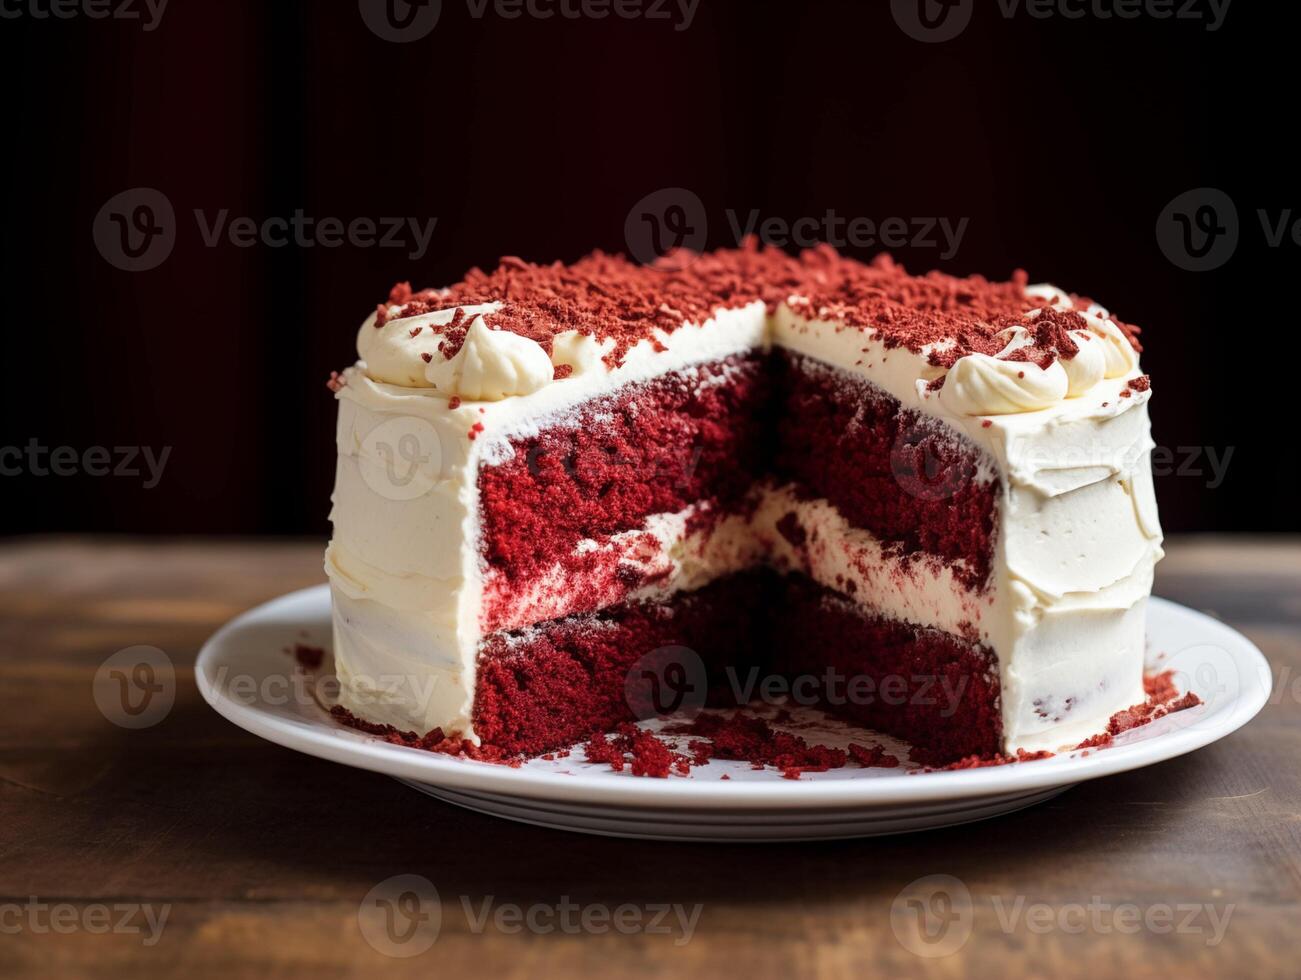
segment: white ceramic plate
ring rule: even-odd
[[[910,774],[906,769],[863,769],[854,765],[789,781],[774,770],[755,771],[745,762],[711,761],[686,777],[640,778],[586,762],[580,750],[556,761],[533,760],[516,769],[393,745],[337,724],[319,703],[333,680],[327,669],[304,673],[286,651],[296,643],[330,647],[330,608],[326,585],[288,594],[239,616],[216,633],[202,648],[196,663],[196,681],[207,702],[236,725],[280,745],[343,764],[390,775],[430,795],[488,814],[555,828],[612,835],[685,840],[796,840],[876,835],[953,825],[1010,812],[1055,796],[1080,782],[1153,764],[1190,752],[1235,731],[1261,710],[1271,691],[1267,660],[1247,638],[1210,617],[1158,598],[1151,601],[1148,626],[1152,668],[1174,670],[1181,690],[1193,689],[1205,703],[1121,735],[1110,748],[1059,755],[1045,760],[965,771]],[[818,714],[805,712],[798,733],[812,742],[845,745],[852,729]]]

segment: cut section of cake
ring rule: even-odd
[[[639,715],[626,686],[631,670],[656,650],[688,650],[710,704],[739,703],[756,696],[755,679],[782,678],[786,693],[911,743],[917,760],[941,764],[970,755],[1063,748],[1103,730],[1111,715],[1143,700],[1144,612],[1161,543],[1149,466],[1148,379],[1139,369],[1137,331],[1092,302],[1016,276],[1009,282],[908,273],[885,257],[864,265],[821,247],[796,257],[752,245],[643,267],[599,253],[571,265],[535,266],[513,258],[441,291],[397,287],[358,330],[359,362],[332,382],[339,402],[338,465],[327,566],[334,604],[334,652],[342,707],[360,719],[422,734],[435,728],[512,753],[535,754],[563,748]]]

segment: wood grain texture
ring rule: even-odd
[[[323,580],[318,543],[48,539],[0,544],[0,974],[7,977],[306,976],[478,977],[893,976],[1297,976],[1294,937],[1301,899],[1301,542],[1230,539],[1174,540],[1159,571],[1157,593],[1215,614],[1252,637],[1274,665],[1275,695],[1263,714],[1242,731],[1190,757],[1080,786],[1049,803],[986,823],[896,838],[799,845],[727,846],[638,842],[563,834],[480,816],[415,794],[390,779],[308,758],[248,736],[209,710],[193,687],[191,663],[204,638],[229,617],[272,596]],[[583,906],[701,904],[691,941],[677,935],[507,932],[491,920],[479,932],[465,906],[555,905],[565,899]],[[135,732],[109,724],[92,700],[92,677],[107,656],[134,643],[160,647],[178,667],[176,704],[160,724]],[[432,949],[409,959],[385,957],[365,942],[356,918],[360,901],[375,884],[402,872],[428,877],[441,897],[441,930]],[[971,938],[954,955],[923,960],[903,947],[891,928],[891,904],[908,883],[932,873],[958,877],[973,897]],[[168,907],[160,940],[147,946],[141,934],[90,931],[95,905]],[[1174,924],[1122,933],[1109,913],[1077,920],[1070,909],[1097,903],[1173,906]],[[45,931],[31,901],[67,906],[80,925],[67,932]],[[1183,906],[1208,906],[1228,924],[1216,946],[1205,910],[1182,931]],[[1024,915],[1040,904],[1066,919],[1032,927]]]

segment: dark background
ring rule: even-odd
[[[1234,2],[1218,32],[1195,20],[1003,17],[995,0],[978,0],[969,28],[948,43],[920,44],[898,27],[887,2],[702,0],[687,30],[663,20],[473,17],[465,0],[444,0],[438,26],[417,42],[391,43],[367,28],[356,2],[171,2],[154,30],[128,19],[41,18],[25,5],[0,21],[6,128],[3,263],[6,342],[0,446],[172,446],[160,484],[146,491],[142,477],[0,476],[0,532],[325,533],[334,462],[334,406],[323,380],[353,359],[356,325],[396,280],[441,285],[504,254],[569,261],[594,248],[625,251],[624,222],[636,201],[660,188],[686,187],[704,203],[710,246],[733,244],[727,211],[782,217],[969,217],[959,253],[945,260],[934,247],[892,249],[907,266],[1004,277],[1014,268],[1097,298],[1145,331],[1144,367],[1154,376],[1154,438],[1202,473],[1159,475],[1158,492],[1167,531],[1296,531],[1294,284],[1301,245],[1268,246],[1256,212],[1297,206],[1295,5]],[[417,261],[401,248],[204,245],[193,211],[237,217],[437,217],[429,252]],[[1242,226],[1236,254],[1214,271],[1187,272],[1166,259],[1155,232],[1158,214],[1181,192],[1218,187],[1235,202]],[[135,273],[113,267],[91,238],[96,215],[112,196],[139,186],[160,190],[175,208],[175,248],[159,267]],[[1213,489],[1204,446],[1232,454],[1222,486]]]

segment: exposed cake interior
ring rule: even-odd
[[[934,764],[994,752],[1057,747],[1093,735],[1114,712],[1142,701],[1143,605],[1161,544],[1147,468],[1146,378],[1138,370],[1134,331],[1088,301],[1049,289],[938,276],[911,277],[890,263],[869,268],[822,251],[795,258],[753,248],[703,257],[688,269],[640,269],[601,255],[570,268],[509,263],[443,291],[398,290],[358,334],[366,363],[340,376],[340,459],[328,565],[335,596],[336,655],[345,706],[357,716],[416,732],[440,726],[509,753],[547,753],[637,717],[645,708],[629,677],[671,667],[717,704],[739,703],[772,689],[912,743],[915,759]],[[415,483],[394,480],[394,464],[411,458]],[[385,689],[378,676],[396,676],[411,689]]]

